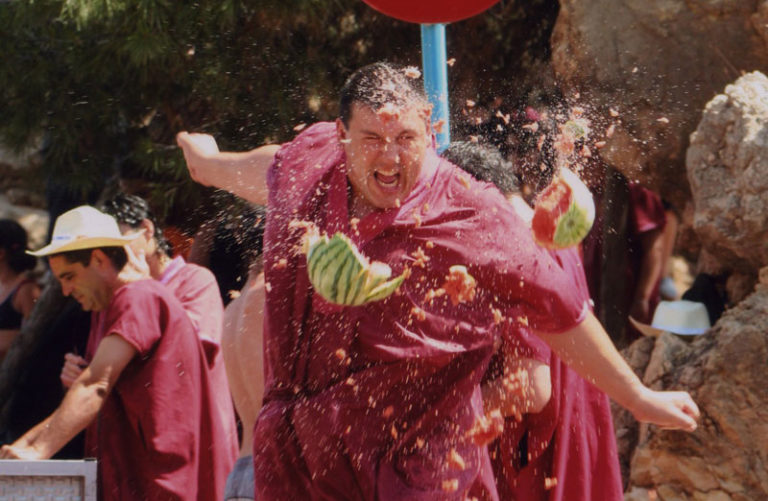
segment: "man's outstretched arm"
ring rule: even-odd
[[[631,411],[638,421],[652,423],[662,427],[692,431],[696,429],[699,416],[698,408],[688,393],[680,391],[655,391],[645,387],[619,353],[597,319],[590,313],[585,320],[567,332],[559,334],[537,333],[555,352],[567,364],[588,381],[592,383],[623,407]]]
[[[266,206],[268,197],[267,172],[280,145],[267,145],[245,152],[220,152],[213,137],[207,134],[180,132],[177,136],[177,143],[182,149],[192,179],[201,184],[226,190],[250,202]]]
[[[121,373],[137,352],[134,347],[118,335],[109,335],[102,340],[91,363],[74,382],[60,405],[50,416],[34,427],[14,443],[0,448],[0,459],[48,459],[94,420]]]

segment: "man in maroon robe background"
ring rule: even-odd
[[[437,156],[432,146],[428,102],[410,73],[382,62],[359,69],[344,85],[338,122],[317,124],[281,148],[270,145],[246,153],[219,153],[211,136],[182,133],[177,137],[193,177],[200,182],[225,188],[257,204],[269,199],[265,242],[266,306],[264,339],[267,377],[265,402],[254,429],[255,486],[258,499],[399,499],[438,500],[467,498],[498,499],[486,447],[474,440],[471,431],[483,413],[479,384],[498,342],[497,322],[524,323],[550,345],[554,351],[641,420],[693,431],[699,411],[686,392],[655,392],[643,386],[616,351],[582,300],[568,292],[568,279],[549,253],[535,246],[529,232],[497,190],[474,181]],[[339,307],[325,302],[309,285],[301,242],[300,221],[310,221],[329,234],[340,231],[348,235],[369,258],[388,263],[396,274],[410,268],[410,275],[397,293],[384,300],[356,307]],[[429,299],[444,283],[450,266],[461,264],[478,281],[475,300],[455,304],[445,296]]]
[[[617,448],[608,397],[565,365],[541,340],[517,329],[509,334],[496,362],[485,378],[483,389],[486,408],[496,406],[506,416],[511,409],[511,415],[505,419],[504,431],[498,440],[489,445],[499,494],[502,499],[522,499],[528,501],[591,501],[598,498],[602,501],[624,500]],[[533,218],[533,211],[522,198],[511,162],[507,162],[496,148],[477,143],[455,141],[443,152],[443,156],[479,180],[494,184],[527,223]],[[569,293],[588,301],[589,292],[578,247],[552,251],[556,261],[570,277]],[[530,385],[522,396],[507,393],[503,377],[523,366],[528,372],[528,378],[522,383]]]
[[[59,407],[48,417],[15,442],[0,448],[1,459],[48,459],[75,435],[87,427],[85,449],[97,457],[99,500],[221,500],[230,457],[211,449],[226,443],[226,429],[220,421],[210,371],[201,341],[181,304],[163,285],[141,273],[128,244],[139,235],[122,236],[115,219],[87,205],[63,213],[56,221],[51,243],[35,255],[48,256],[51,272],[61,284],[63,295],[71,295],[93,316],[89,338],[88,365],[72,383]]]

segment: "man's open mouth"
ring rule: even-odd
[[[396,171],[392,172],[388,172],[374,171],[374,178],[379,186],[383,189],[388,190],[395,190],[398,188],[400,177],[400,173]]]

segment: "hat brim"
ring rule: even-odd
[[[654,337],[659,337],[662,333],[666,332],[665,330],[653,327],[650,325],[641,323],[630,316],[629,319],[632,325],[645,336]]]
[[[105,247],[121,247],[126,245],[131,241],[140,236],[140,232],[120,237],[91,237],[83,238],[60,244],[52,243],[36,251],[27,251],[28,254],[38,257],[48,256],[64,252]]]
[[[645,336],[654,337],[659,337],[662,333],[667,332],[680,336],[697,336],[706,334],[710,329],[696,328],[691,329],[671,328],[664,329],[641,323],[630,316],[629,319],[633,326]]]

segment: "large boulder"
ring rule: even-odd
[[[580,92],[582,101],[592,103],[593,121],[599,132],[613,124],[613,133],[601,151],[601,156],[631,179],[637,179],[659,192],[681,210],[690,196],[690,188],[684,175],[685,155],[690,135],[698,124],[704,105],[743,72],[768,69],[768,0],[711,0],[696,2],[681,0],[561,0],[559,16],[551,38],[553,68],[568,93]],[[609,114],[610,107],[619,113],[615,118]]]
[[[762,73],[754,72],[741,77],[708,103],[696,131],[692,134],[686,160],[688,177],[692,189],[694,211],[693,226],[704,248],[721,263],[730,268],[752,276],[768,262],[768,220],[765,216],[768,212],[768,80]]]
[[[657,388],[689,390],[703,413],[699,429],[693,434],[661,430],[654,426],[641,425],[638,445],[634,452],[627,499],[640,500],[658,499],[662,501],[751,501],[768,498],[768,388],[765,373],[768,352],[768,269],[765,269],[756,291],[735,307],[726,312],[709,333],[688,343],[667,335],[658,339],[645,374],[645,382]]]

